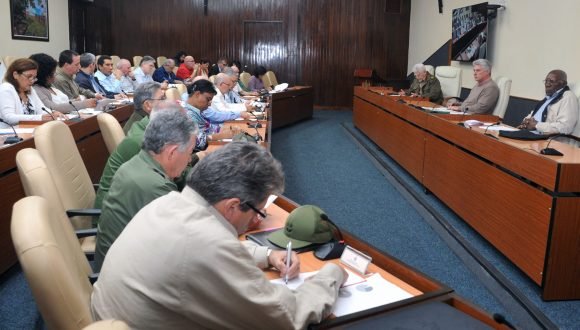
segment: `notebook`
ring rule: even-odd
[[[538,134],[527,130],[511,131],[500,130],[499,132],[499,136],[513,139],[524,140],[545,140],[551,137],[549,136],[551,135]]]

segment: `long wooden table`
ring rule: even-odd
[[[34,148],[34,141],[31,134],[20,134],[25,139],[18,144],[8,145],[2,144],[6,136],[0,137],[0,187],[2,187],[0,194],[0,275],[17,262],[17,258],[14,249],[10,233],[10,224],[13,204],[25,196],[15,162],[16,153],[20,150],[26,148]],[[93,182],[98,182],[109,154],[105,146],[95,115],[78,122],[68,122],[78,148]],[[126,105],[110,112],[119,122],[125,122],[133,112],[133,105]]]
[[[299,121],[312,118],[313,112],[314,93],[312,86],[294,86],[285,91],[271,94],[270,99],[271,105],[268,113],[271,120],[273,130],[274,129],[292,124]]]
[[[354,87],[354,124],[420,182],[455,212],[542,288],[542,297],[546,300],[580,299],[580,171],[580,149],[553,140],[550,146],[564,153],[564,157],[544,156],[538,151],[546,146],[546,141],[521,141],[498,137],[494,138],[484,135],[481,129],[470,129],[457,125],[458,121],[475,118],[486,122],[495,122],[498,118],[490,116],[469,116],[432,114],[419,110],[388,96],[384,96],[360,87]]]
[[[453,290],[391,256],[384,252],[378,250],[357,237],[343,230],[342,233],[346,244],[372,257],[372,262],[368,270],[370,274],[378,273],[385,279],[411,294],[413,297],[371,309],[340,317],[331,317],[319,324],[311,327],[321,329],[347,326],[368,318],[419,304],[428,301],[438,301],[443,302],[472,317],[494,328],[500,329],[506,327],[497,323],[486,313],[477,307],[466,302],[452,292]],[[257,231],[283,227],[289,213],[299,205],[281,196],[267,210],[268,216],[261,224]],[[301,265],[301,272],[307,272],[319,270],[327,262],[338,263],[338,260],[322,261],[314,257],[312,251],[299,254]],[[279,272],[270,270],[265,272],[268,278],[274,279],[279,277]]]

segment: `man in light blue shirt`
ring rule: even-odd
[[[118,81],[113,74],[113,63],[111,57],[107,55],[101,55],[97,61],[98,70],[94,75],[100,84],[106,91],[107,95],[111,94],[115,95],[121,93],[120,83],[119,79]]]

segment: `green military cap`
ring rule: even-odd
[[[303,205],[293,210],[289,215],[284,228],[274,232],[268,236],[268,240],[279,247],[285,247],[292,240],[292,248],[296,249],[308,246],[314,244],[326,243],[333,239],[333,234],[331,225],[320,217],[324,212],[319,207],[312,205]]]

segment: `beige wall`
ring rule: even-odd
[[[69,38],[68,0],[48,0],[49,20],[49,42],[20,40],[13,40],[11,35],[10,18],[10,0],[0,0],[0,58],[10,55],[12,56],[27,57],[34,53],[44,52],[58,59],[58,56],[61,51],[70,47]]]
[[[551,69],[560,68],[568,73],[568,81],[572,83],[580,80],[580,44],[577,37],[580,26],[576,19],[580,11],[580,0],[570,0],[547,1],[543,0],[490,0],[489,3],[505,3],[506,9],[498,11],[498,17],[490,23],[488,46],[488,58],[494,65],[492,76],[506,76],[512,78],[511,95],[535,99],[543,97],[543,86],[542,81]],[[414,64],[424,61],[445,42],[451,38],[451,13],[453,9],[473,4],[480,3],[485,1],[451,0],[444,0],[443,14],[438,13],[437,1],[425,0],[412,0],[408,67],[409,73]],[[453,62],[463,69],[463,86],[470,89],[474,84],[470,65]]]

